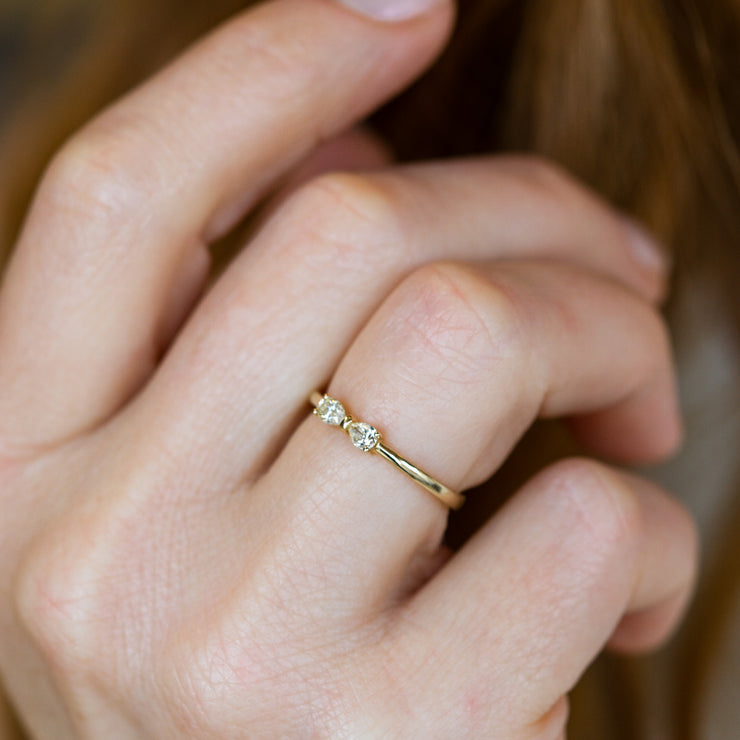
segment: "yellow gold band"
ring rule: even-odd
[[[391,463],[449,508],[458,510],[465,501],[465,496],[450,489],[383,444],[380,433],[371,425],[354,421],[346,411],[342,403],[335,399],[317,391],[311,394],[310,400],[314,408],[314,414],[331,426],[336,426],[347,432],[355,446],[363,451],[376,453]]]

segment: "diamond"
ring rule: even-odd
[[[364,452],[370,451],[377,446],[380,440],[380,433],[372,426],[365,423],[352,423],[347,430],[353,444]]]
[[[330,425],[336,426],[340,426],[346,415],[343,405],[337,400],[325,395],[316,408],[316,414],[321,420]]]

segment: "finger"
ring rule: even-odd
[[[314,178],[333,170],[351,171],[379,169],[389,165],[393,159],[392,152],[387,144],[367,126],[357,126],[326,142],[315,150],[288,175],[277,191],[273,193],[266,210],[273,213],[299,188]]]
[[[150,386],[135,403],[126,429],[138,439],[141,430],[156,426],[178,467],[197,469],[199,477],[218,488],[255,474],[273,458],[305,409],[305,399],[315,387],[324,386],[347,347],[392,287],[414,268],[439,258],[495,260],[530,256],[563,260],[589,267],[622,283],[640,296],[656,299],[666,276],[637,258],[630,239],[631,231],[615,213],[551,166],[531,160],[486,158],[410,166],[361,175],[331,174],[309,183],[279,211],[201,305]],[[199,428],[198,439],[183,443],[183,430]]]
[[[220,254],[217,247],[213,251],[216,270],[227,267],[244,244],[249,243],[264,225],[295,191],[312,179],[333,170],[339,170],[349,172],[361,170],[369,171],[389,165],[392,159],[392,154],[386,143],[367,126],[357,126],[321,144],[291,170],[286,173],[254,208],[245,222],[226,244],[227,250],[224,254]]]
[[[344,402],[351,417],[378,427],[388,446],[455,491],[481,483],[495,471],[536,417],[585,413],[601,407],[612,407],[617,419],[631,418],[630,437],[656,455],[674,447],[680,430],[665,330],[659,318],[644,302],[614,283],[580,269],[548,263],[513,263],[478,268],[442,263],[420,269],[390,296],[350,348],[330,384],[328,394]],[[341,431],[327,427],[314,417],[305,420],[254,493],[256,507],[266,495],[274,505],[289,511],[328,510],[319,520],[309,539],[325,546],[337,540],[373,557],[353,560],[352,585],[342,584],[343,593],[351,592],[361,605],[376,605],[396,596],[409,565],[437,549],[446,521],[446,510],[437,500],[377,456],[360,454]],[[331,534],[339,521],[341,536]]]
[[[445,675],[446,717],[451,722],[464,711],[465,702],[475,701],[483,719],[488,718],[503,735],[537,721],[563,696],[609,639],[619,622],[632,612],[660,614],[664,604],[685,604],[695,578],[697,549],[695,529],[687,512],[671,497],[647,481],[584,459],[559,462],[533,479],[445,565],[440,572],[400,609],[397,639],[392,641],[411,682],[414,675],[422,696],[429,695],[427,684]],[[653,645],[674,627],[680,611],[671,606],[669,619],[662,613],[644,635],[632,634],[645,648]],[[424,645],[436,645],[434,671],[429,670]]]
[[[301,187],[313,179],[333,170],[350,171],[368,171],[381,168],[390,164],[392,160],[392,154],[387,144],[367,126],[357,126],[320,145],[297,166],[291,170],[265,199],[251,220],[249,231],[243,238],[248,242],[283,204]]]
[[[0,436],[21,442],[42,444],[103,420],[137,389],[159,358],[167,333],[197,297],[209,267],[204,244],[227,231],[270,184],[320,142],[347,127],[408,83],[440,49],[451,26],[451,5],[443,3],[423,17],[396,24],[372,21],[335,3],[312,0],[282,0],[261,4],[222,27],[149,82],[104,113],[62,149],[41,184],[0,297]]]

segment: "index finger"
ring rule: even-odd
[[[268,187],[318,143],[353,123],[405,85],[425,67],[444,42],[451,25],[451,5],[440,2],[438,11],[399,23],[379,23],[326,0],[277,0],[255,7],[223,26],[146,84],[98,117],[62,149],[42,182],[0,297],[0,437],[8,443],[43,444],[67,437],[104,420],[144,382],[165,346],[173,312],[184,315],[202,286],[209,265],[203,244],[225,232]]]

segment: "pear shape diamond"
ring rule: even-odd
[[[355,423],[350,424],[347,430],[353,444],[364,452],[370,451],[376,447],[380,441],[380,435],[376,428],[366,423]]]
[[[346,415],[345,409],[342,404],[337,400],[325,395],[316,408],[316,413],[319,418],[326,423],[333,426],[340,426]]]

